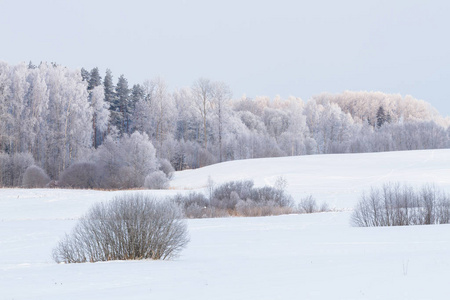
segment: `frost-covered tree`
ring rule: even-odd
[[[9,102],[11,81],[10,74],[10,69],[9,65],[1,61],[0,62],[0,150],[8,152],[8,144],[9,136],[8,132],[9,114]]]
[[[11,79],[9,103],[8,108],[9,112],[6,126],[10,153],[22,152],[27,150],[26,139],[27,132],[26,134],[22,125],[23,115],[26,108],[26,101],[25,97],[29,88],[29,84],[26,79],[28,70],[27,64],[23,63],[13,67],[11,70]]]
[[[47,129],[47,122],[45,122],[48,112],[48,107],[49,95],[46,82],[39,69],[30,69],[28,73],[27,80],[29,84],[29,89],[26,98],[26,108],[24,114],[24,118],[21,125],[24,126],[24,130],[28,133],[28,151],[31,152],[36,161],[41,161],[45,142],[44,136]]]
[[[92,143],[92,128],[91,124],[92,116],[90,108],[89,110],[88,93],[86,87],[86,83],[82,81],[81,75],[79,71],[71,71],[61,66],[42,64],[39,68],[45,77],[49,94],[48,112],[46,120],[47,124],[47,129],[44,138],[47,141],[43,156],[43,164],[46,170],[52,178],[57,178],[62,171],[73,162],[83,155]]]
[[[215,127],[214,134],[215,134],[218,146],[218,158],[219,162],[223,162],[223,147],[226,131],[227,122],[230,118],[230,109],[229,102],[232,96],[230,87],[222,82],[214,82],[212,85],[212,91],[213,95],[212,100],[212,106],[214,114],[215,120]]]
[[[204,150],[207,150],[208,146],[208,120],[211,110],[211,104],[214,96],[212,84],[210,80],[204,78],[200,78],[193,84],[192,88],[193,102],[202,121],[203,128],[203,140]]]
[[[309,154],[308,143],[308,129],[306,125],[306,118],[303,114],[303,101],[299,98],[294,98],[292,97],[287,100],[288,102],[287,110],[288,126],[286,130],[282,133],[279,139],[279,143],[282,150],[288,155],[296,155]]]

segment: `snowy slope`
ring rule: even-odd
[[[178,172],[171,183],[172,188],[177,189],[189,188],[196,189],[205,187],[209,176],[218,183],[234,180],[240,180],[253,179],[256,186],[273,185],[279,176],[283,176],[288,182],[287,191],[297,200],[311,193],[319,202],[327,202],[331,207],[340,208],[353,208],[363,190],[369,190],[370,186],[397,181],[417,185],[432,182],[443,188],[450,190],[450,150],[439,150],[411,151],[376,153],[352,154],[340,154],[271,158],[234,161],[213,165],[198,169]]]
[[[191,242],[179,258],[170,261],[111,262],[87,264],[55,264],[51,258],[51,251],[59,239],[75,225],[76,219],[86,211],[92,203],[111,199],[117,192],[62,190],[36,190],[2,189],[0,193],[0,299],[266,299],[448,299],[447,281],[450,276],[450,225],[382,228],[353,228],[348,225],[351,211],[256,218],[233,218],[188,220]],[[209,175],[218,183],[234,179],[254,179],[257,185],[272,184],[277,176],[282,175],[288,179],[288,189],[296,198],[311,193],[320,201],[325,198],[338,208],[349,208],[355,203],[361,190],[373,184],[400,180],[412,183],[435,182],[448,190],[450,186],[450,150],[436,150],[371,154],[331,155],[237,161],[177,173],[170,191],[148,192],[159,196],[203,188]]]

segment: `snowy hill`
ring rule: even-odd
[[[51,260],[51,251],[61,237],[73,227],[77,219],[95,202],[110,200],[116,194],[136,191],[116,192],[38,189],[34,190],[1,189],[0,196],[0,299],[257,299],[446,299],[448,279],[450,275],[450,225],[379,228],[354,228],[349,225],[350,211],[301,215],[294,215],[274,217],[188,220],[191,242],[178,259],[170,261],[137,261],[58,265]],[[297,201],[306,195],[312,194],[319,202],[326,201],[333,207],[346,210],[352,208],[361,192],[371,186],[390,181],[399,181],[417,184],[433,182],[450,192],[450,149],[425,151],[309,156],[234,161],[176,173],[169,191],[144,191],[159,196],[204,189],[209,175],[217,183],[241,179],[253,179],[257,186],[273,184],[278,176],[284,176],[288,183],[288,191]]]
[[[215,182],[220,183],[232,180],[254,180],[256,186],[273,185],[279,176],[283,176],[288,182],[287,191],[297,200],[311,193],[319,202],[327,202],[331,207],[340,208],[353,208],[363,190],[368,190],[371,186],[396,181],[418,185],[431,182],[450,191],[450,150],[441,150],[408,151],[394,152],[353,154],[340,154],[271,158],[232,161],[205,167],[199,169],[177,172],[170,185],[174,189],[198,189],[206,186],[209,175]]]

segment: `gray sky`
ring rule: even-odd
[[[99,68],[103,76],[107,67],[113,71],[114,81],[123,73],[131,85],[161,75],[169,84],[171,88],[189,86],[200,77],[227,82],[232,89],[234,97],[264,95],[271,96],[280,95],[284,98],[293,95],[305,100],[321,92],[341,92],[345,90],[363,90],[407,94],[429,102],[444,115],[450,115],[450,1],[416,1],[412,0],[370,1],[327,0],[321,1],[246,1],[242,0],[214,1],[210,0],[120,1],[73,0],[63,1],[40,1],[0,0],[0,59],[12,64],[32,60],[36,65],[41,61],[55,62],[73,68]]]

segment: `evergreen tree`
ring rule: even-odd
[[[29,69],[35,69],[38,67],[31,62],[33,61],[29,61],[28,68]]]
[[[82,80],[88,82],[89,84],[90,79],[90,75],[89,71],[88,71],[84,68],[82,68],[81,71]]]
[[[380,128],[386,121],[386,115],[382,106],[380,106],[377,112],[376,117],[376,122],[377,128]]]
[[[96,86],[100,86],[102,84],[101,79],[101,75],[100,77],[99,71],[97,67],[96,67],[91,70],[88,82],[88,91],[92,91]]]
[[[106,74],[103,82],[104,90],[105,101],[111,104],[113,102],[115,94],[114,90],[115,88],[113,82],[113,78],[112,73],[110,69],[106,69]]]
[[[119,78],[115,89],[116,93],[116,97],[114,99],[113,104],[113,108],[112,113],[113,123],[119,131],[120,135],[122,135],[129,132],[130,118],[131,113],[129,97],[130,93],[130,89],[128,87],[128,82],[123,73]]]
[[[113,103],[115,96],[113,80],[112,74],[111,70],[107,69],[106,72],[103,83],[104,91],[104,100],[106,103],[110,112],[110,114],[111,118],[109,119],[110,123],[108,124],[108,128],[107,132],[109,133],[111,132],[111,128],[114,124],[115,116],[114,107],[114,103]]]

